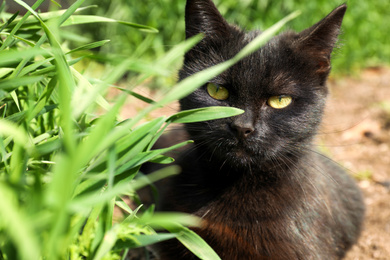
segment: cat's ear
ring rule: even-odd
[[[202,32],[206,36],[220,36],[222,37],[227,34],[229,25],[219,12],[214,4],[211,0],[187,0],[185,12],[186,36],[187,39]]]
[[[333,49],[336,44],[343,18],[347,8],[348,7],[344,4],[335,9],[323,19],[311,27],[303,31],[299,34],[299,38],[298,45],[299,49],[309,55],[309,57],[315,61],[317,65],[317,71],[319,74],[326,73],[330,72],[330,57]]]

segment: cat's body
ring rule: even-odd
[[[165,188],[169,187],[162,206],[165,211],[178,211],[190,213],[202,218],[202,227],[193,229],[204,238],[222,259],[340,259],[357,239],[362,219],[361,195],[352,180],[330,160],[318,154],[311,154],[302,158],[294,167],[288,170],[282,166],[273,168],[277,171],[282,171],[287,176],[280,176],[278,172],[255,170],[251,173],[243,171],[213,168],[207,160],[199,160],[200,155],[195,152],[178,161],[184,172]],[[175,240],[167,242],[159,248],[160,259],[197,259]],[[259,179],[255,174],[262,175]],[[229,176],[224,174],[229,170]]]
[[[206,85],[180,101],[182,110],[215,105],[239,107],[245,110],[244,114],[231,118],[186,125],[189,136],[196,142],[177,158],[177,162],[182,168],[182,173],[169,181],[159,209],[166,211],[179,211],[193,214],[202,218],[202,226],[193,229],[206,240],[222,259],[340,259],[356,241],[360,232],[364,211],[361,194],[354,182],[343,170],[329,159],[318,153],[311,143],[320,123],[327,92],[325,84],[330,68],[330,55],[337,38],[346,6],[340,6],[324,19],[312,27],[300,33],[288,32],[274,38],[262,48],[212,80]],[[183,68],[180,72],[181,79],[232,57],[260,32],[247,33],[226,23],[210,0],[188,0],[186,8],[186,33],[188,38],[198,33],[205,33],[205,38],[186,55]],[[160,244],[156,249],[160,259],[197,259],[175,239]],[[214,92],[228,90],[228,96],[214,96]],[[275,96],[282,108],[275,108],[271,101]],[[209,89],[217,86],[213,93]]]

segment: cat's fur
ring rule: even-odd
[[[190,137],[196,142],[176,160],[182,168],[182,173],[170,181],[160,207],[163,211],[179,211],[193,214],[202,218],[202,227],[192,228],[224,259],[340,259],[357,240],[361,229],[364,207],[360,191],[351,178],[336,164],[316,151],[311,143],[320,124],[327,94],[326,80],[330,70],[330,56],[337,39],[346,8],[343,4],[315,25],[299,33],[287,32],[273,38],[266,45],[211,81],[227,88],[230,94],[227,100],[219,101],[210,97],[205,86],[179,101],[183,110],[209,106],[229,106],[241,108],[245,113],[235,117],[185,125]],[[200,33],[204,33],[204,39],[185,55],[184,65],[180,73],[181,80],[199,71],[229,59],[261,32],[255,31],[248,33],[227,23],[210,0],[188,0],[185,14],[187,38]],[[175,239],[160,244],[157,248],[160,259],[198,259]],[[267,103],[267,98],[277,95],[289,95],[293,97],[293,103],[283,109],[273,109]]]

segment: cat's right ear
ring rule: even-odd
[[[219,36],[224,37],[228,32],[228,24],[222,16],[214,4],[211,0],[187,0],[185,11],[186,37],[187,39],[191,37],[200,33],[204,33],[205,37],[210,36]]]
[[[317,72],[327,74],[330,70],[330,57],[333,49],[336,44],[343,18],[347,8],[348,7],[344,4],[335,9],[323,19],[311,27],[305,30],[300,33],[300,39],[298,43],[297,42],[299,48],[307,53],[311,58],[317,62]]]

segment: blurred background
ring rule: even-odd
[[[176,44],[184,39],[184,12],[185,0],[156,0],[152,1],[120,0],[113,1],[103,0],[98,3],[99,8],[90,11],[117,19],[136,22],[157,28],[160,33],[150,36],[135,34],[123,27],[119,26],[114,29],[109,26],[90,28],[90,36],[101,39],[108,34],[114,43],[101,51],[109,53],[111,48],[122,50],[123,54],[131,55],[137,47],[145,44],[145,55],[154,58],[160,55]],[[340,50],[335,51],[333,62],[334,70],[338,73],[354,73],[361,68],[381,65],[390,62],[390,22],[390,0],[364,1],[352,0],[347,2],[348,10],[343,23],[343,33],[340,38]],[[344,1],[337,0],[319,0],[315,1],[299,0],[276,1],[266,0],[214,0],[215,4],[228,21],[239,25],[248,30],[255,29],[263,30],[294,11],[299,10],[303,13],[288,25],[289,29],[300,31],[317,22]]]
[[[111,39],[111,43],[104,46],[100,49],[100,54],[109,56],[118,53],[125,56],[138,55],[146,59],[155,59],[162,56],[174,45],[184,40],[184,0],[155,0],[151,1],[125,0],[102,0],[98,1],[87,0],[84,5],[96,5],[96,7],[88,9],[84,13],[94,14],[151,26],[158,29],[160,33],[152,34],[141,34],[124,26],[107,24],[92,24],[77,28],[78,41],[90,41],[86,38],[96,40]],[[347,0],[348,9],[343,22],[343,32],[340,37],[339,48],[333,53],[333,74],[356,74],[363,68],[381,66],[390,62],[390,22],[390,1],[386,0],[365,1]],[[312,25],[325,16],[344,1],[336,0],[319,0],[315,1],[293,0],[278,1],[264,0],[213,0],[218,8],[228,21],[239,25],[248,30],[255,29],[264,30],[293,11],[299,10],[303,13],[290,23],[285,30],[290,29],[300,31]],[[7,0],[7,4],[12,12],[20,8],[12,0]],[[41,9],[50,8],[59,8],[49,0]],[[70,0],[65,1],[57,1],[64,9],[73,2]],[[24,1],[32,5],[34,1]]]

